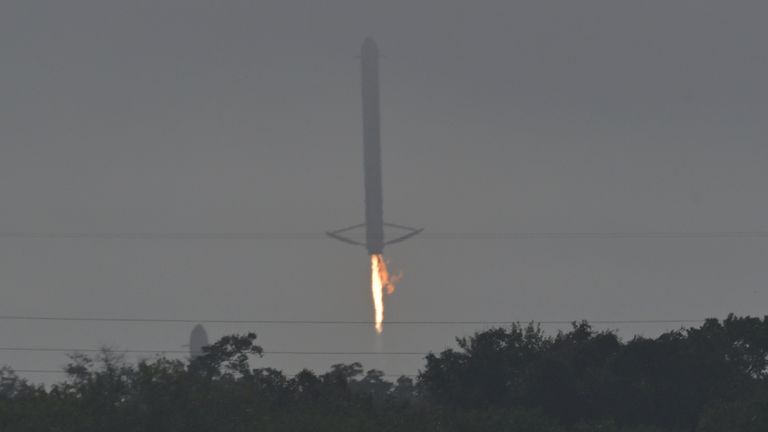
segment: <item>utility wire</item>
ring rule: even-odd
[[[0,320],[31,321],[53,321],[64,322],[68,321],[91,322],[147,323],[226,324],[258,324],[281,325],[374,325],[373,321],[363,320],[359,321],[351,320],[245,320],[223,319],[184,319],[162,318],[141,318],[50,316],[15,315],[0,315]],[[571,320],[470,320],[466,321],[456,320],[442,320],[438,321],[416,320],[385,321],[386,325],[498,325],[522,323],[554,324],[559,325],[582,321],[580,318]],[[585,320],[592,324],[671,324],[702,323],[705,319],[648,319],[644,320]]]
[[[67,372],[63,370],[45,369],[15,369],[11,368],[11,371],[15,373],[33,373],[56,374],[66,374]],[[404,376],[414,378],[418,376],[418,374],[383,374],[384,377],[394,378],[398,378]],[[290,378],[294,378],[299,374],[289,374],[284,376]]]
[[[352,351],[262,351],[266,355],[368,355],[376,356],[383,355],[395,355],[399,356],[416,355],[425,355],[429,353],[421,352],[406,351],[398,352]],[[86,348],[58,348],[36,347],[0,347],[0,351],[42,352],[102,352],[102,349]],[[112,349],[106,348],[107,352],[118,353],[138,353],[161,354],[189,354],[189,350],[180,350],[176,349],[166,350],[162,350]]]
[[[466,239],[489,240],[561,239],[727,239],[750,238],[768,238],[768,231],[659,231],[637,232],[431,232],[427,231],[414,238],[419,239]],[[125,240],[297,240],[328,239],[324,233],[302,232],[290,233],[244,232],[104,232],[100,233],[78,232],[0,232],[0,239],[26,239],[31,240],[42,239]],[[360,239],[366,238],[361,234]]]

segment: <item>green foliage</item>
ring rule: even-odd
[[[714,403],[706,409],[701,417],[697,431],[704,432],[736,431],[743,432],[763,432],[768,431],[768,387],[762,386],[754,391],[730,400],[721,400]]]
[[[7,367],[0,367],[0,400],[11,400],[26,397],[35,391],[34,387],[30,386],[26,380],[19,378],[13,370]]]
[[[567,426],[575,427],[597,419],[609,419],[621,426],[647,425],[676,430],[692,430],[706,407],[719,399],[730,400],[754,386],[766,386],[768,357],[768,319],[729,317],[725,321],[708,320],[699,328],[668,332],[655,339],[636,338],[624,344],[613,332],[596,332],[585,322],[575,324],[570,332],[546,338],[537,327],[515,325],[507,329],[491,329],[457,341],[461,350],[448,350],[427,356],[425,369],[420,376],[419,386],[422,393],[440,404],[457,408],[494,406],[503,407],[522,406],[540,410]]]
[[[248,333],[246,336],[238,335],[226,336],[213,344],[203,348],[203,355],[193,359],[191,367],[211,377],[223,375],[230,378],[236,375],[250,375],[249,360],[249,356],[254,355],[261,356],[263,352],[262,348],[254,344],[257,337],[256,333]]]
[[[417,380],[402,376],[394,383],[387,381],[381,371],[364,369],[360,363],[336,364],[320,376],[306,369],[291,378],[272,368],[253,368],[251,362],[263,354],[254,334],[227,336],[204,349],[204,354],[186,362],[159,357],[131,364],[107,349],[92,357],[74,353],[65,369],[68,378],[48,390],[31,385],[7,368],[0,369],[0,432],[72,431],[85,432],[310,431],[474,432],[479,431],[538,432],[675,432],[768,431],[768,323],[768,319],[729,316],[725,321],[707,320],[701,327],[668,332],[654,339],[637,337],[625,343],[610,331],[595,331],[587,322],[575,323],[570,331],[548,336],[534,325],[490,329],[458,340],[458,348],[429,355]]]

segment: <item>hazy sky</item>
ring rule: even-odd
[[[0,199],[0,315],[30,315],[187,318],[371,320],[366,251],[321,237],[323,231],[360,222],[363,214],[361,126],[358,51],[365,36],[375,36],[382,52],[382,110],[385,219],[427,228],[424,236],[385,250],[394,268],[405,274],[397,292],[386,299],[387,320],[441,320],[693,319],[734,313],[764,315],[768,304],[768,238],[714,239],[495,239],[477,234],[544,232],[679,232],[768,231],[768,121],[767,3],[760,1],[398,1],[201,1],[47,1],[5,0],[0,4]],[[254,330],[265,350],[438,351],[477,326],[387,326],[380,341],[369,326],[210,325],[210,336]],[[193,325],[0,321],[0,346],[90,348],[105,344],[131,349],[181,349]],[[12,233],[218,233],[303,234],[294,239],[99,239],[11,238]],[[390,373],[414,373],[422,361],[417,357],[272,357],[256,362],[295,371],[304,366],[324,371],[332,362],[357,360]],[[61,354],[0,351],[0,363],[28,369],[56,369],[67,361]],[[635,333],[653,335],[670,326],[616,325],[625,337]]]

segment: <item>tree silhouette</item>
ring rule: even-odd
[[[401,431],[618,432],[760,432],[768,430],[768,319],[730,316],[722,321],[711,319],[699,327],[669,331],[655,338],[636,337],[624,342],[612,331],[597,331],[585,322],[574,323],[570,330],[547,336],[533,324],[489,329],[457,340],[457,348],[428,355],[416,381],[403,375],[392,384],[380,370],[364,370],[360,363],[338,363],[321,375],[305,369],[291,378],[273,368],[253,368],[249,362],[263,353],[254,333],[227,336],[206,347],[202,355],[185,361],[160,356],[130,364],[107,348],[93,356],[74,352],[65,368],[66,380],[47,389],[31,385],[7,368],[0,368],[0,432],[52,431],[186,431]]]

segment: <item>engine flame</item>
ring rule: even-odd
[[[388,295],[393,293],[395,289],[395,283],[400,279],[400,275],[393,276],[389,274],[386,263],[381,254],[375,254],[371,256],[371,284],[375,318],[375,328],[378,334],[383,333],[384,308],[383,295],[385,288]]]

